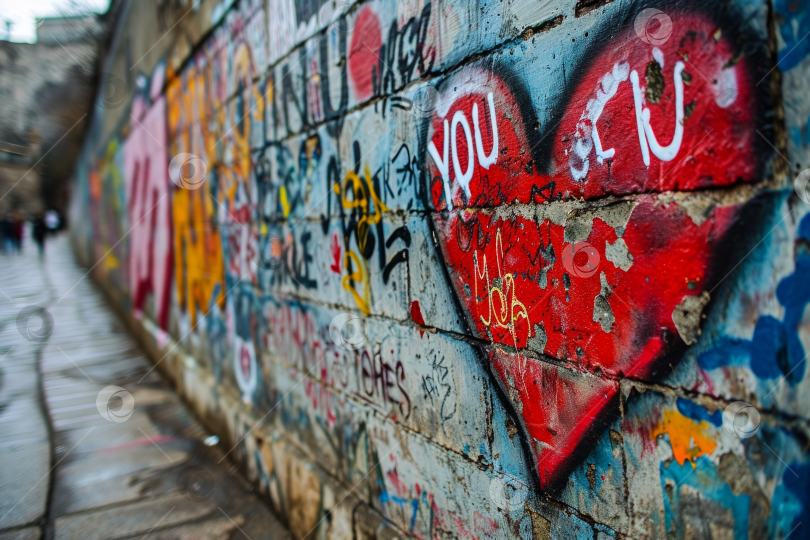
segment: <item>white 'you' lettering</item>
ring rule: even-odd
[[[480,126],[478,103],[473,103],[472,114],[475,150],[473,146],[473,138],[466,115],[460,110],[454,113],[451,124],[447,119],[443,119],[443,152],[440,154],[432,139],[428,144],[428,151],[442,177],[447,205],[449,210],[453,209],[449,172],[450,168],[450,151],[452,147],[452,162],[455,179],[461,187],[467,197],[472,197],[469,185],[472,179],[474,171],[474,150],[477,155],[479,165],[487,171],[491,165],[496,164],[498,157],[498,134],[493,95],[490,91],[487,95],[488,107],[492,130],[492,147],[488,156],[485,152]],[[459,125],[462,130],[467,149],[467,160],[466,167],[462,167],[458,152],[458,131]]]

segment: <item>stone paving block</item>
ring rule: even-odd
[[[55,520],[54,537],[58,540],[99,540],[124,537],[134,534],[147,534],[155,528],[169,526],[195,519],[211,514],[217,510],[215,505],[208,503],[198,503],[188,500],[178,493],[122,506],[115,506],[95,511],[70,515]]]
[[[30,527],[28,528],[21,529],[14,531],[0,533],[0,540],[39,540],[41,537],[41,529],[37,527]]]
[[[18,446],[11,451],[0,453],[0,493],[0,530],[30,523],[42,517],[46,509],[46,500],[50,479],[50,450],[47,439]]]

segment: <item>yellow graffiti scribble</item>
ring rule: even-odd
[[[279,192],[279,199],[282,206],[283,214],[285,219],[289,218],[290,207],[285,186],[281,185]]]
[[[483,255],[482,269],[479,268],[477,249],[474,256],[475,291],[477,295],[479,278],[485,280],[487,293],[487,316],[479,315],[481,322],[489,328],[493,323],[496,328],[504,328],[509,331],[515,346],[519,346],[516,334],[516,322],[523,317],[529,323],[528,313],[524,304],[517,299],[514,277],[511,273],[503,274],[501,264],[503,253],[501,231],[498,229],[496,237],[496,262],[498,274],[496,279],[500,282],[497,287],[491,285],[486,255]],[[498,303],[496,307],[496,297]]]
[[[106,277],[109,272],[120,267],[120,262],[115,252],[121,252],[117,245],[126,235],[121,227],[126,211],[123,200],[124,186],[119,160],[121,154],[118,139],[114,138],[108,144],[104,158],[100,162],[96,171],[91,171],[89,177],[94,199],[98,204],[96,211],[105,213],[96,220],[97,226],[96,233],[99,243],[97,247],[102,255],[105,264],[98,267],[99,275]],[[113,242],[118,239],[118,243]]]
[[[369,314],[370,310],[369,306],[370,290],[370,284],[366,278],[367,276],[365,265],[362,259],[356,255],[353,251],[349,250],[344,254],[344,268],[348,270],[351,268],[349,260],[353,261],[357,268],[357,270],[348,274],[342,278],[342,284],[345,290],[350,292],[358,306],[364,314]],[[354,287],[352,282],[363,285],[363,295],[359,294]]]
[[[208,313],[214,301],[223,310],[225,303],[224,280],[224,262],[220,235],[216,220],[216,208],[209,191],[207,180],[199,190],[178,189],[173,191],[172,212],[174,236],[175,263],[175,279],[179,305],[188,314],[191,324],[195,327],[198,312]],[[208,166],[207,176],[211,173],[212,166],[216,161],[216,144],[222,123],[210,126],[210,118],[220,118],[213,110],[217,109],[218,100],[205,81],[214,80],[210,61],[203,69],[192,69],[182,78],[172,78],[167,93],[169,130],[173,135],[171,139],[171,153],[189,152],[202,158]]]
[[[694,461],[702,454],[710,455],[716,448],[717,443],[710,439],[709,432],[712,428],[706,420],[697,422],[683,415],[677,410],[668,409],[663,412],[663,418],[650,434],[652,440],[663,434],[668,433],[674,459],[682,466],[687,459],[695,467]]]
[[[110,252],[108,252],[105,258],[105,263],[107,270],[117,269],[120,265],[117,257]]]
[[[347,174],[343,183],[342,194],[342,204],[345,210],[359,209],[361,216],[357,226],[357,233],[358,245],[361,252],[365,251],[370,225],[377,225],[382,218],[383,212],[389,210],[379,198],[371,184],[371,177],[369,167],[365,166],[365,182],[363,182],[357,174],[352,171]],[[350,200],[346,197],[350,187],[355,199]],[[374,213],[369,213],[369,208],[372,201],[374,205]],[[368,194],[365,192],[368,185]]]
[[[252,82],[254,70],[249,48],[246,43],[241,43],[234,54],[232,62],[232,67],[234,74],[234,80],[243,86],[244,95],[241,104],[247,111],[238,110],[239,100],[233,99],[230,104],[232,123],[232,134],[234,155],[233,166],[240,178],[247,179],[251,169],[250,136],[250,121],[248,117],[251,111],[251,94],[256,103],[256,107],[252,111],[254,120],[261,121],[264,117],[264,107],[263,96],[259,93],[257,87]]]
[[[192,326],[196,325],[197,311],[207,313],[215,289],[219,284],[219,291],[214,301],[223,309],[225,299],[224,288],[224,265],[219,231],[214,220],[215,211],[206,185],[197,190],[175,190],[173,204],[175,252],[176,256],[175,277],[179,304],[184,307],[190,318]]]
[[[360,215],[356,228],[356,237],[360,253],[365,253],[371,226],[379,223],[384,212],[388,209],[381,200],[373,187],[369,167],[364,168],[364,179],[352,171],[347,173],[341,186],[335,183],[334,190],[336,194],[341,195],[341,204],[344,209],[349,211],[357,209]],[[350,273],[342,278],[343,287],[352,294],[359,308],[367,315],[370,311],[370,285],[368,269],[363,258],[354,253],[351,249],[347,249],[344,256],[344,268]],[[362,295],[354,288],[353,283],[361,284],[362,288]],[[348,198],[348,191],[352,191],[353,199]],[[352,263],[358,268],[351,272]],[[374,212],[369,211],[372,203]]]

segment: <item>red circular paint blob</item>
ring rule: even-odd
[[[358,99],[362,100],[367,99],[373,95],[373,82],[372,73],[377,72],[376,76],[379,80],[379,52],[382,44],[380,24],[376,15],[368,5],[360,11],[355,21],[355,26],[352,35],[349,53],[349,72],[354,89]]]

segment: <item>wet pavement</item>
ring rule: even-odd
[[[268,503],[255,494],[227,459],[219,463],[224,451],[207,434],[134,343],[100,293],[75,262],[65,235],[50,241],[43,265],[29,239],[21,255],[0,255],[0,540],[144,538],[153,539],[287,539],[290,535],[269,510]]]

